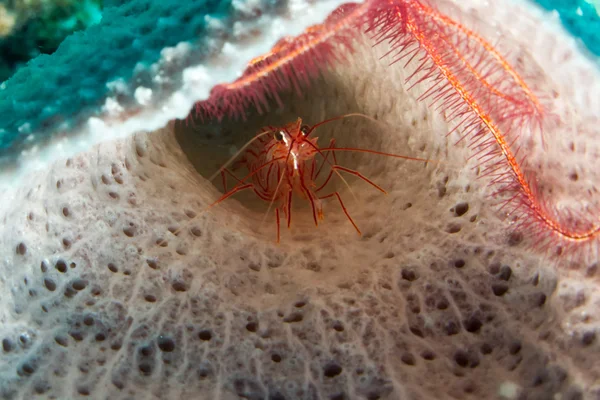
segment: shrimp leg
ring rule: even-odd
[[[321,214],[322,213],[318,213],[313,196],[312,192],[307,188],[303,178],[301,180],[301,187],[306,196],[310,202],[314,221],[316,226],[318,227],[318,218]]]
[[[311,176],[311,180],[315,181],[318,177],[322,170],[325,164],[328,163],[328,158],[330,153],[334,154],[333,155],[334,165],[337,165],[337,159],[335,153],[335,151],[331,150],[333,151],[328,152],[325,155],[322,163],[319,168],[315,174]],[[332,138],[328,147],[328,148],[333,149],[335,148],[335,140],[336,139]]]
[[[337,191],[328,195],[320,197],[318,198],[321,200],[329,198],[336,196],[340,204],[343,211],[348,219],[354,227],[360,237],[362,234],[360,230],[348,212],[338,192]]]
[[[244,185],[235,187],[230,191],[221,196],[220,198],[208,206],[204,211],[204,212],[217,205],[233,195],[241,191],[251,188],[253,188],[253,184],[246,184]]]
[[[292,208],[291,210],[292,204],[292,199],[293,191],[291,190],[288,191],[287,208],[287,225],[288,229],[290,228],[291,224],[291,218]]]
[[[238,183],[244,184],[244,182],[235,176],[235,174],[228,169],[223,169],[221,172],[223,188],[224,193],[228,192],[227,191],[227,182],[226,173],[233,177],[234,179],[238,181]]]
[[[369,179],[367,178],[359,172],[339,165],[333,165],[331,170],[338,170],[343,171],[356,176],[368,183],[374,187],[378,190],[385,194],[387,194],[387,192],[382,188]],[[321,187],[317,189],[317,192],[322,189],[324,186],[323,184]]]
[[[275,208],[276,220],[276,226],[277,236],[276,243],[279,244],[280,242],[280,219],[279,208]]]

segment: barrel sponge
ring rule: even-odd
[[[103,143],[33,173],[3,192],[0,209],[0,398],[98,399],[367,399],[591,399],[599,397],[600,270],[597,263],[561,270],[526,244],[526,237],[508,234],[506,217],[490,206],[474,160],[466,144],[453,145],[444,138],[449,128],[440,116],[405,91],[406,71],[380,62],[386,48],[374,49],[366,37],[352,61],[327,71],[307,93],[281,95],[287,107],[262,115],[248,109],[245,121],[209,120],[195,125],[173,120],[162,128]],[[368,153],[339,158],[340,162],[365,174],[388,191],[387,197],[357,179],[337,186],[364,235],[358,237],[337,203],[325,203],[325,219],[316,229],[309,206],[298,205],[291,230],[282,229],[282,243],[275,244],[272,209],[247,197],[233,198],[206,212],[206,206],[219,197],[220,184],[209,180],[221,156],[230,157],[230,140],[248,139],[259,127],[301,117],[314,122],[358,109],[378,118],[388,129],[359,118],[320,127],[317,135],[324,146],[332,136],[342,145],[445,160],[438,164],[374,158]],[[543,68],[552,68],[556,57],[564,61],[559,72],[560,101],[578,106],[594,127],[593,112],[584,108],[600,98],[595,69],[579,62],[570,44],[528,15],[525,6],[516,15],[504,14],[505,6],[472,1],[460,3],[504,27],[517,20],[518,37],[526,46],[543,39],[555,45],[548,49],[532,48]],[[597,158],[587,165],[583,154],[567,150],[551,155],[561,163],[550,163],[548,174],[569,181],[572,189],[598,180]],[[563,164],[574,165],[578,180],[559,173]],[[591,137],[583,136],[574,148],[596,146]],[[150,3],[122,2],[124,8]],[[146,15],[145,8],[130,11]]]

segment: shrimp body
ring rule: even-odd
[[[277,244],[280,240],[280,219],[281,213],[286,217],[288,229],[291,225],[292,207],[292,197],[296,194],[310,203],[314,222],[317,227],[319,221],[324,219],[322,200],[336,198],[346,216],[360,236],[361,232],[349,214],[338,191],[327,194],[322,193],[335,173],[341,177],[340,171],[356,176],[386,195],[386,191],[357,171],[342,166],[337,163],[336,152],[343,151],[362,152],[417,161],[429,162],[430,160],[398,155],[371,150],[355,148],[341,148],[335,146],[335,139],[331,139],[328,147],[318,148],[318,137],[311,137],[311,133],[320,125],[350,116],[360,116],[373,119],[361,114],[349,114],[323,121],[311,127],[302,124],[302,118],[281,127],[266,127],[245,146],[246,150],[233,166],[245,166],[248,170],[248,174],[240,179],[228,169],[224,167],[220,168],[225,193],[207,208],[215,206],[238,192],[251,189],[261,199],[275,206],[275,213],[277,229]],[[233,177],[237,182],[231,190],[227,191],[226,175]],[[325,165],[329,168],[320,185],[316,183]]]
[[[279,128],[267,128],[271,135],[258,138],[246,152],[243,161],[251,174],[250,178],[255,192],[261,199],[276,204],[276,215],[280,212],[286,217],[288,228],[291,224],[291,206],[294,193],[311,202],[314,206],[318,219],[322,219],[323,215],[321,202],[315,192],[316,187],[315,180],[316,155],[319,154],[317,141],[318,137],[308,138],[309,127],[302,124],[302,119],[298,117],[296,121]]]

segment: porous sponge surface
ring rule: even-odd
[[[326,206],[327,222],[318,229],[302,226],[308,214],[296,213],[293,235],[286,233],[283,245],[274,245],[272,227],[257,229],[261,218],[234,201],[195,220],[205,206],[218,195],[202,176],[190,181],[188,165],[170,129],[100,146],[97,150],[56,165],[48,173],[31,179],[32,188],[18,193],[13,200],[20,207],[7,210],[1,245],[6,256],[3,275],[2,329],[1,398],[180,398],[231,399],[242,398],[329,399],[515,398],[512,392],[543,400],[558,394],[575,399],[584,393],[583,387],[599,377],[594,369],[598,343],[594,331],[598,293],[593,280],[579,282],[577,276],[559,278],[533,255],[528,255],[514,237],[507,246],[493,218],[478,199],[468,195],[478,189],[471,174],[416,167],[401,168],[404,179],[393,179],[399,166],[363,165],[360,170],[384,185],[391,195],[385,198],[354,186],[362,202],[350,208],[365,234],[360,240],[336,207]],[[422,143],[404,147],[413,151]]]

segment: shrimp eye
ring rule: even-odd
[[[276,131],[274,134],[274,138],[278,141],[283,141],[284,137],[284,132],[280,130],[281,131]]]
[[[308,135],[310,131],[310,127],[307,125],[302,125],[302,128],[301,126],[300,131],[303,135],[303,136],[307,136]]]

